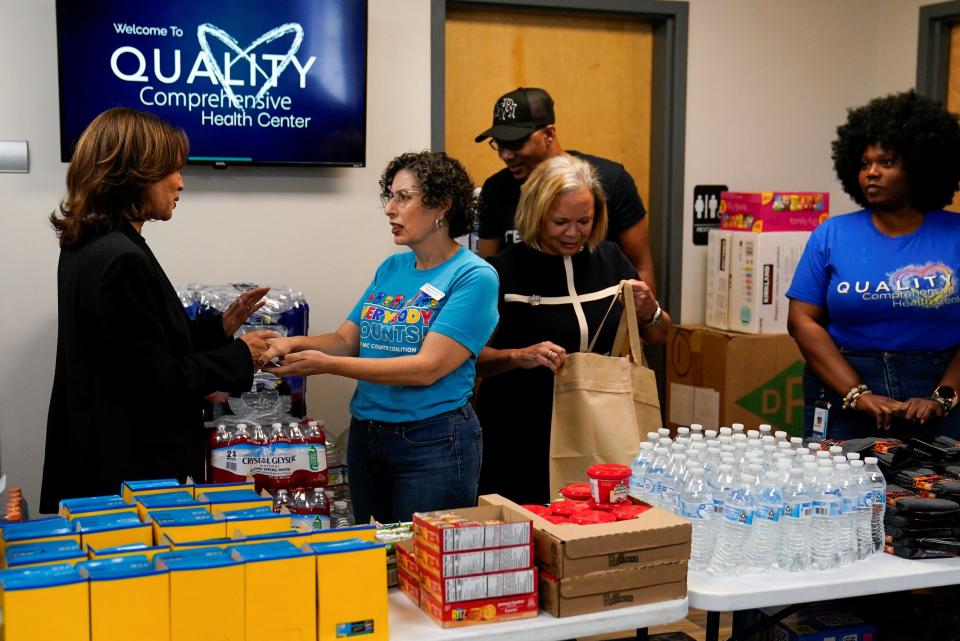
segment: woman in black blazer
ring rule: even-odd
[[[48,417],[40,512],[53,513],[64,498],[118,493],[123,480],[175,477],[204,478],[202,404],[204,396],[214,391],[240,392],[250,388],[258,360],[273,332],[252,332],[233,340],[234,331],[260,306],[268,287],[247,291],[219,318],[190,321],[165,273],[140,233],[146,220],[169,220],[183,187],[180,171],[188,157],[186,134],[154,116],[117,107],[100,114],[80,136],[67,173],[68,195],[51,218],[61,246],[58,274],[58,337],[56,367]]]

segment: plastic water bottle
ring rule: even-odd
[[[330,514],[331,527],[336,528],[343,528],[353,526],[353,518],[348,505],[346,501],[340,500],[336,500],[333,504]]]
[[[691,521],[692,533],[691,554],[689,564],[690,570],[704,570],[709,562],[713,548],[714,539],[710,521],[713,515],[713,505],[710,487],[704,477],[704,470],[700,467],[691,467],[689,478],[681,494],[680,501],[680,515]]]
[[[864,460],[851,460],[851,477],[857,488],[857,559],[861,560],[874,553],[872,526],[873,510],[872,506],[873,498],[873,490],[864,468]]]
[[[741,475],[741,481],[724,499],[724,505],[716,542],[707,571],[713,576],[728,576],[742,574],[745,569],[744,548],[751,531],[756,504],[754,489],[755,478],[747,472]]]
[[[307,500],[307,507],[314,516],[313,525],[313,530],[321,530],[330,529],[332,522],[330,505],[322,487],[318,487],[313,489]]]
[[[663,477],[668,460],[668,449],[662,445],[654,448],[654,456],[649,466],[644,481],[643,491],[646,496],[646,501],[656,507],[660,506]]]
[[[684,475],[686,471],[686,455],[678,452],[673,455],[673,459],[665,471],[662,479],[661,496],[661,503],[660,507],[665,510],[675,513],[679,513],[679,496],[680,492],[683,488],[682,484]]]
[[[873,491],[872,502],[872,535],[874,552],[883,551],[885,540],[884,518],[886,502],[886,482],[878,466],[878,459],[874,457],[868,457],[864,458],[865,466],[865,473]]]
[[[648,500],[644,490],[644,482],[648,468],[654,456],[654,447],[652,443],[648,442],[642,442],[638,451],[631,464],[631,474],[629,494],[632,498],[644,501]]]
[[[809,537],[812,515],[812,496],[808,480],[803,476],[801,468],[791,468],[788,479],[783,488],[784,507],[781,525],[778,565],[781,569],[792,572],[804,571],[809,565]]]
[[[720,528],[726,496],[733,490],[734,480],[734,466],[729,463],[720,463],[715,479],[709,478],[714,510],[710,525],[714,541],[716,541]]]
[[[647,436],[647,441],[651,443],[651,444],[655,446],[659,444],[659,439],[660,437],[659,432],[648,432],[646,436]]]
[[[832,463],[825,461],[827,465],[817,467],[815,472],[817,488],[814,493],[813,508],[813,518],[810,535],[810,548],[811,568],[818,570],[826,570],[836,567],[836,552],[838,548],[838,533],[842,511],[842,501],[833,477]]]
[[[837,565],[841,567],[852,563],[857,557],[857,503],[858,499],[856,484],[851,478],[851,468],[847,462],[835,463],[835,480],[839,489],[842,502],[836,556]],[[846,461],[845,457],[840,456],[839,459]]]
[[[777,473],[768,471],[761,483],[756,503],[751,533],[747,543],[746,563],[748,571],[755,573],[762,573],[774,566],[777,560],[779,545],[779,532],[780,522],[783,511],[783,498],[777,478]]]

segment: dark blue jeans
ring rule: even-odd
[[[419,421],[404,423],[390,423],[352,419],[347,451],[347,463],[354,514],[358,523],[366,523],[372,515],[381,523],[409,521],[413,512],[448,509],[476,505],[482,446],[482,434],[480,424],[471,406],[467,404],[461,408]]]
[[[873,393],[904,401],[912,397],[927,398],[937,386],[948,364],[954,355],[955,349],[936,352],[893,353],[889,352],[858,352],[841,348],[841,353]],[[812,436],[814,404],[820,397],[831,404],[828,420],[827,437],[839,440],[872,436],[908,439],[912,436],[920,437],[942,435],[960,439],[960,407],[946,417],[936,418],[922,425],[897,418],[889,431],[880,431],[873,417],[861,411],[842,409],[843,397],[824,385],[809,366],[805,366],[803,377],[805,404],[805,435]]]

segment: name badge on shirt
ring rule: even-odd
[[[420,290],[435,300],[439,302],[446,294],[442,291],[441,291],[432,285],[428,283],[422,286]]]

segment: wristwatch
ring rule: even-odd
[[[954,388],[940,384],[929,397],[940,404],[944,416],[948,415],[953,408],[957,398],[957,392]]]
[[[661,321],[663,311],[658,302],[656,310],[649,321],[646,322],[646,326],[657,326]]]

